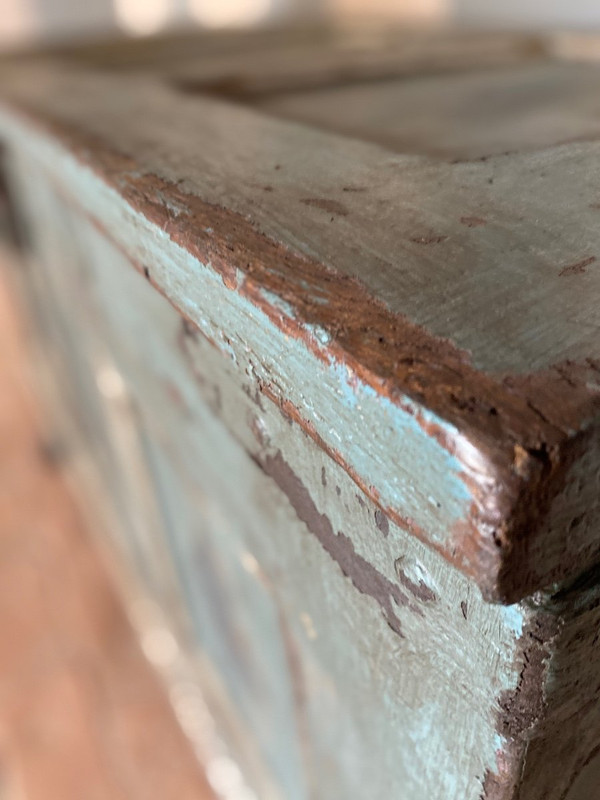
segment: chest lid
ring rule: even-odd
[[[108,44],[7,59],[0,80],[0,135],[10,145],[35,155],[63,188],[129,256],[137,268],[152,264],[152,282],[183,314],[219,343],[233,338],[254,350],[256,390],[275,402],[333,457],[389,517],[435,548],[477,582],[487,597],[509,603],[556,582],[573,579],[599,558],[600,394],[600,73],[593,39],[574,48],[569,38],[424,32],[412,34],[363,28],[220,35]],[[217,280],[223,299],[218,308],[203,307],[203,280]],[[575,61],[570,55],[587,42],[590,59]]]

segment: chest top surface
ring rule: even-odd
[[[147,241],[159,230],[162,244],[183,251],[223,277],[223,292],[235,292],[264,312],[278,331],[300,343],[323,368],[378,400],[356,443],[346,441],[337,449],[388,514],[403,518],[402,497],[384,486],[395,469],[411,472],[408,452],[387,453],[389,475],[377,471],[378,453],[361,462],[354,450],[386,447],[369,434],[397,408],[420,430],[414,446],[435,440],[430,463],[411,475],[415,485],[451,464],[463,490],[461,518],[437,516],[446,538],[430,532],[427,521],[411,528],[474,578],[489,597],[509,602],[553,583],[574,578],[600,557],[598,480],[600,473],[600,63],[600,42],[584,38],[385,31],[363,27],[357,29],[223,34],[97,45],[6,59],[0,77],[0,135],[11,145],[37,155],[67,185],[74,174],[52,160],[50,146],[99,182],[148,223],[138,234]],[[195,275],[169,281],[168,268],[156,285],[187,316]],[[109,228],[105,197],[90,188],[86,211]],[[310,398],[296,401],[296,413],[308,423]],[[343,390],[331,402],[346,403]]]

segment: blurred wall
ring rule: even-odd
[[[600,27],[600,0],[453,0],[453,15],[456,20],[471,24],[480,24],[508,26],[528,26],[581,28]]]
[[[372,13],[412,20],[446,20],[483,26],[574,27],[600,27],[600,0],[0,0],[0,45],[8,46],[33,39],[69,38],[120,29],[139,34],[150,33],[163,27],[175,27],[192,21],[202,26],[213,27],[235,24],[250,25],[285,19],[329,17],[346,13]]]

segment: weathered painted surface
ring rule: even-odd
[[[599,556],[598,315],[596,141],[571,143],[457,164],[397,155],[381,148],[284,122],[207,97],[184,98],[157,77],[123,76],[117,93],[107,75],[70,72],[50,62],[5,73],[0,132],[13,154],[9,165],[36,267],[31,276],[58,372],[118,508],[127,547],[148,586],[175,615],[186,605],[202,656],[204,682],[259,798],[467,798],[493,800],[576,800],[595,773],[598,748],[595,573],[578,578]],[[589,65],[576,70],[592,89],[600,72]],[[570,83],[573,68],[555,65],[546,73]],[[127,413],[113,412],[115,386]]]
[[[75,340],[80,325],[90,324],[105,344],[112,366],[125,382],[146,441],[152,478],[160,497],[162,521],[184,587],[200,647],[211,662],[245,727],[259,744],[279,797],[411,797],[422,791],[449,798],[479,798],[485,775],[496,771],[498,697],[516,690],[520,669],[518,643],[528,611],[486,604],[474,585],[406,531],[389,521],[346,473],[272,399],[260,392],[255,375],[239,368],[239,361],[226,356],[168,305],[121,254],[79,211],[63,203],[37,180],[36,197],[30,199],[38,230],[51,237],[64,230],[62,245],[51,247],[44,236],[35,244],[46,256],[47,279],[59,315]],[[69,308],[64,285],[79,286],[77,309]]]
[[[281,302],[262,290],[254,299],[234,290],[238,277],[234,268],[230,282],[209,264],[203,264],[183,248],[173,244],[169,236],[124,202],[118,193],[53,145],[45,157],[56,166],[81,205],[134,261],[141,272],[148,269],[149,277],[207,337],[218,342],[243,372],[252,372],[257,388],[285,406],[286,410],[348,470],[358,486],[371,494],[384,510],[399,519],[405,527],[449,552],[455,545],[447,537],[469,515],[476,498],[471,487],[489,471],[488,483],[494,480],[493,469],[458,430],[405,396],[399,404],[376,392],[350,367],[328,357],[329,335],[322,327],[311,328],[308,348],[294,331],[296,322]],[[363,420],[370,430],[370,437],[359,437],[354,430],[355,420]],[[422,486],[414,481],[415,468],[421,465]],[[456,558],[462,562],[465,554],[459,550]],[[298,370],[304,375],[302,382],[297,381]],[[454,440],[450,449],[444,439]]]
[[[232,702],[241,720],[227,733],[235,743],[252,730],[268,772],[252,766],[260,757],[234,748],[239,761],[247,763],[259,797],[374,797],[411,797],[423,791],[445,798],[511,797],[524,762],[527,776],[543,774],[548,745],[563,739],[544,736],[549,703],[548,662],[557,674],[567,649],[557,647],[556,632],[565,623],[544,609],[490,606],[471,583],[386,516],[327,453],[306,435],[277,399],[262,390],[259,376],[243,362],[245,347],[233,338],[217,343],[175,312],[127,258],[81,210],[78,199],[59,194],[44,172],[26,163],[17,168],[24,187],[37,187],[28,200],[35,251],[43,257],[42,290],[50,316],[64,329],[53,350],[64,363],[67,341],[76,352],[64,380],[79,386],[70,404],[81,409],[81,374],[96,369],[90,376],[106,394],[106,370],[125,384],[138,437],[144,441],[146,467],[159,504],[151,530],[165,538],[183,586],[199,646],[208,661],[215,713],[230,720]],[[126,514],[123,528],[133,536],[131,555],[154,594],[169,608],[178,601],[161,582],[167,564],[152,565],[157,542],[137,541],[135,526]],[[112,439],[97,420],[86,426],[112,492],[131,469],[119,447],[107,459],[99,449]],[[580,748],[568,750],[573,764],[556,783],[557,799],[598,743],[597,727],[590,725]],[[570,700],[577,717],[591,702],[571,688],[585,661],[577,655],[557,696],[557,707]],[[89,335],[102,345],[102,359],[85,362],[94,351]],[[206,286],[206,310],[215,302]],[[77,303],[68,299],[77,286]]]
[[[564,483],[564,473],[595,434],[591,422],[595,401],[594,360],[529,379],[516,378],[500,382],[473,369],[464,355],[364,296],[360,283],[331,272],[258,232],[246,220],[148,173],[131,158],[118,158],[85,138],[80,158],[92,152],[106,178],[115,182],[126,203],[102,186],[101,180],[79,169],[78,162],[44,139],[41,150],[79,185],[84,205],[94,206],[99,193],[110,198],[101,220],[125,247],[143,247],[138,259],[152,260],[174,240],[193,257],[189,263],[200,258],[231,291],[269,315],[282,332],[307,341],[308,349],[325,363],[345,364],[358,382],[375,389],[382,402],[386,394],[400,408],[417,402],[422,415],[433,415],[442,422],[435,428],[442,447],[457,456],[473,499],[457,526],[450,512],[443,520],[444,552],[476,577],[486,592],[511,598],[582,566],[582,557],[595,558],[597,546],[588,534],[597,519],[576,528],[570,551],[566,552],[562,535],[548,547],[548,553],[560,552],[560,559],[545,557],[549,535],[544,526],[548,504]],[[186,313],[198,278],[195,267],[176,280],[157,264],[156,283]],[[135,215],[131,205],[139,207],[154,234],[136,246],[120,218]],[[212,193],[224,191],[225,177],[210,179],[208,162],[202,180]],[[417,523],[412,529],[434,544],[440,541],[435,528]],[[382,503],[389,511],[410,519],[410,513],[383,494]],[[385,485],[380,475],[358,473],[359,481],[368,486]],[[574,507],[574,518],[588,519],[589,511],[581,501]],[[214,104],[215,116],[247,113]],[[238,204],[244,181],[242,164],[233,163],[242,181],[232,205]],[[496,272],[474,272],[481,287]],[[14,117],[5,118],[19,139],[23,133]],[[173,180],[173,168],[161,163],[153,166]],[[293,318],[281,312],[281,299],[295,308]],[[310,246],[310,212],[301,216]],[[425,448],[432,432],[425,421],[421,442]],[[170,160],[178,158],[183,145],[175,140]],[[322,329],[330,340],[324,347],[314,334]],[[232,160],[228,155],[215,153],[213,165]],[[535,388],[535,400],[522,395],[523,386]],[[556,154],[547,164],[555,170],[562,160]],[[340,228],[335,232],[343,247],[348,240]],[[431,175],[431,168],[421,164],[419,174]],[[365,272],[364,283],[382,271]],[[401,456],[395,459],[395,473],[403,462]],[[375,151],[362,153],[363,161],[374,155]],[[572,164],[563,165],[572,180]],[[495,342],[501,342],[502,331],[496,331]],[[149,251],[149,243],[156,244],[157,253]],[[565,298],[564,290],[552,296]],[[143,96],[145,83],[137,88]],[[301,416],[307,413],[300,401]]]
[[[473,501],[456,526],[452,506],[444,518],[443,551],[477,579],[487,594],[511,600],[577,571],[598,558],[598,544],[592,534],[598,519],[580,498],[572,504],[574,525],[568,548],[546,520],[553,497],[560,494],[569,468],[597,438],[597,354],[594,249],[597,235],[593,141],[471,163],[448,164],[392,154],[376,147],[284,123],[207,98],[183,99],[153,78],[125,77],[129,90],[111,95],[109,77],[24,69],[16,74],[7,73],[5,94],[18,94],[20,105],[36,107],[39,118],[77,155],[74,159],[43,138],[42,151],[79,183],[84,204],[92,205],[105,180],[126,200],[100,213],[126,205],[141,212],[155,234],[143,244],[147,260],[173,241],[210,269],[234,292],[269,315],[273,323],[325,362],[348,368],[358,381],[399,406],[412,406],[433,417],[441,446],[459,459]],[[180,309],[194,294],[195,270],[175,281],[159,266],[156,283]],[[9,111],[4,117],[6,132],[26,144],[25,123]],[[440,532],[420,519],[413,530],[439,547]],[[110,234],[132,247],[118,214]],[[412,516],[384,493],[381,503],[393,514]],[[357,474],[364,485],[386,485],[380,474]],[[412,470],[401,449],[395,466]],[[78,169],[87,160],[98,179]],[[576,208],[562,198],[577,197]]]

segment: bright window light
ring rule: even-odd
[[[251,25],[256,24],[268,16],[271,6],[271,0],[188,0],[188,8],[192,17],[202,25],[216,28],[221,27]]]
[[[171,8],[171,0],[113,0],[117,22],[127,33],[141,36],[154,33],[164,26],[169,16]]]

